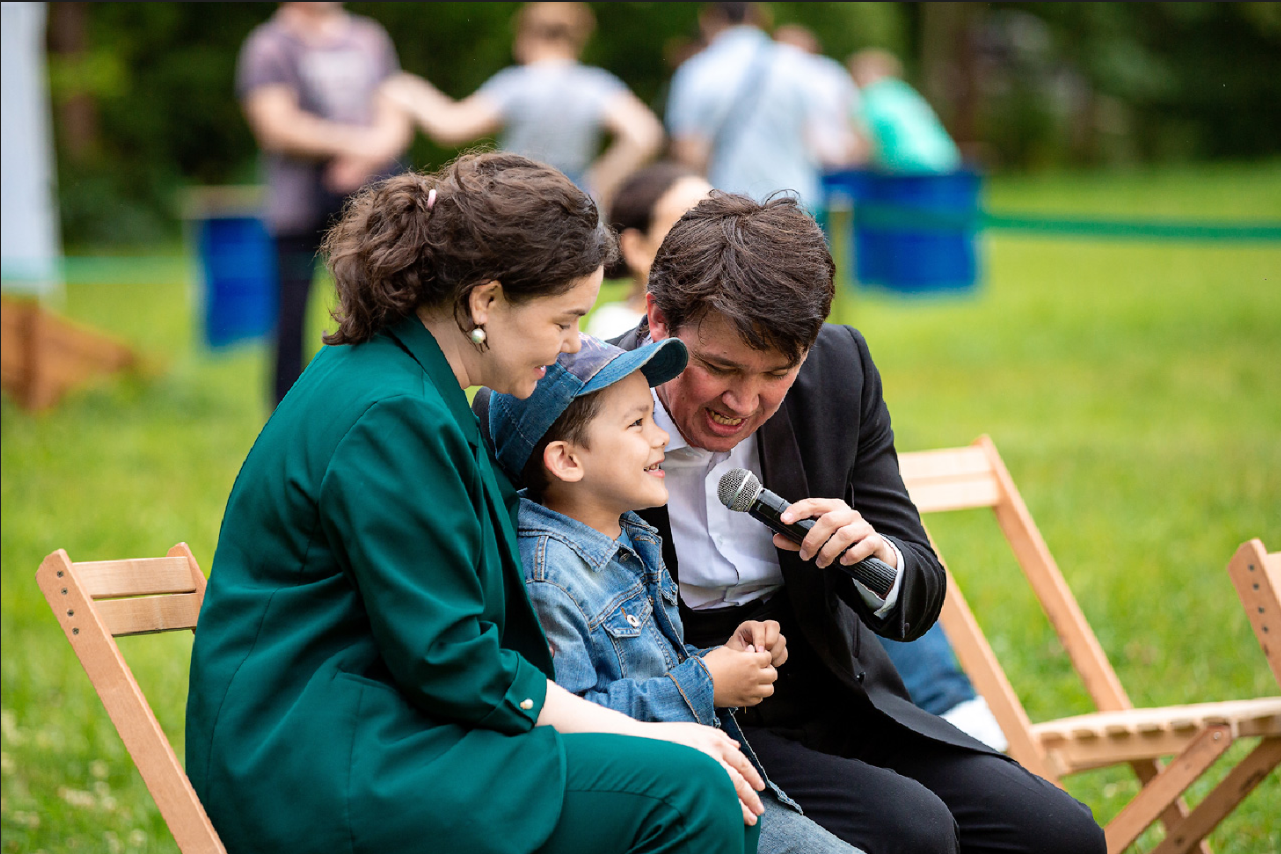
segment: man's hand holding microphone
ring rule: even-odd
[[[817,566],[825,568],[834,564],[883,599],[890,593],[897,575],[897,555],[888,542],[856,511],[839,499],[808,498],[792,504],[762,486],[757,477],[746,469],[737,468],[725,473],[718,485],[718,497],[728,509],[748,513],[775,531],[773,540],[776,547],[799,552],[802,560],[814,559]]]

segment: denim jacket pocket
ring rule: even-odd
[[[621,604],[611,613],[604,618],[601,625],[604,631],[614,639],[618,640],[639,637],[652,613],[651,603],[642,591],[639,595],[631,598]]]

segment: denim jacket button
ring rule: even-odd
[[[634,628],[639,626],[641,621],[636,615],[628,614],[626,619],[629,624]]]

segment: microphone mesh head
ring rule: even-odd
[[[754,474],[744,468],[735,468],[723,475],[718,484],[718,497],[722,504],[732,511],[745,512],[749,510],[761,487],[759,481]]]

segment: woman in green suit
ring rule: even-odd
[[[555,685],[549,648],[526,596],[513,525],[514,491],[491,462],[463,390],[479,384],[525,398],[559,354],[578,349],[578,320],[591,308],[616,245],[591,200],[557,171],[515,155],[464,155],[437,175],[404,174],[367,189],[351,203],[325,244],[339,293],[338,329],[275,411],[245,461],[229,498],[193,652],[186,735],[188,772],[229,852],[266,852],[731,852],[753,851],[760,779],[727,735],[695,724],[644,724],[575,697]]]

